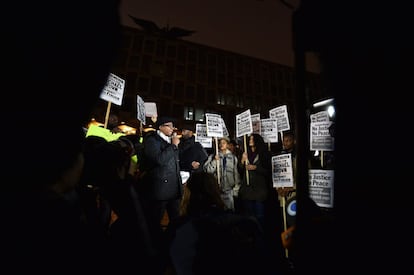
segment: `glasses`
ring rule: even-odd
[[[174,126],[171,124],[162,124],[162,126],[164,126],[168,127],[172,129],[174,129]]]

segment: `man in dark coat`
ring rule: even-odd
[[[200,143],[195,141],[195,136],[193,135],[194,131],[194,125],[187,123],[182,128],[182,134],[181,141],[179,145],[180,169],[182,171],[190,172],[190,173],[194,172],[201,171],[204,163],[208,157],[208,153]]]
[[[166,210],[169,220],[176,218],[179,214],[179,207],[182,194],[182,187],[179,164],[179,153],[178,146],[180,140],[174,131],[173,119],[168,117],[162,117],[158,119],[156,124],[157,130],[146,135],[144,139],[144,151],[143,160],[145,168],[141,189],[144,209],[147,219],[149,229],[156,247],[162,244],[163,229],[161,225],[161,221]]]

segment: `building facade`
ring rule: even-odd
[[[181,39],[165,37],[161,34],[149,33],[142,30],[124,26],[122,45],[113,68],[113,73],[126,81],[122,106],[112,105],[112,111],[117,113],[121,119],[132,126],[137,128],[136,104],[138,95],[146,102],[156,102],[159,116],[165,115],[173,117],[177,120],[178,127],[184,120],[203,123],[205,113],[216,113],[221,115],[225,122],[231,136],[235,136],[235,116],[249,108],[252,114],[260,113],[262,118],[269,118],[268,111],[280,105],[287,105],[290,118],[292,125],[295,118],[294,109],[295,69],[290,67],[216,48],[194,43]],[[311,102],[324,97],[319,73],[306,73],[307,96]],[[94,111],[94,116],[99,120],[103,119],[106,108],[106,102],[100,102]],[[151,120],[146,125],[151,125]]]

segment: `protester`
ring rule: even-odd
[[[207,160],[204,165],[204,171],[215,175],[218,180],[221,192],[221,196],[226,206],[226,208],[232,211],[235,211],[234,202],[234,188],[240,184],[240,176],[237,168],[238,166],[238,159],[227,147],[230,141],[229,137],[223,137],[218,139],[219,145],[219,150],[217,153],[213,153],[209,155]]]
[[[242,208],[242,212],[246,215],[255,217],[264,228],[265,221],[265,202],[268,198],[272,185],[271,176],[271,155],[267,148],[261,135],[253,133],[249,137],[247,151],[243,153],[240,161],[239,168],[242,179],[239,193],[239,197]]]
[[[269,275],[278,273],[268,273],[271,263],[264,254],[263,232],[255,219],[235,214],[227,210],[221,196],[216,177],[212,173],[202,172],[193,173],[185,186],[181,208],[180,217],[171,222],[167,229],[167,245],[166,249],[167,269],[173,274],[191,274],[195,275],[220,274],[258,274]]]
[[[195,137],[194,134],[195,130],[193,124],[186,123],[188,124],[183,125],[181,133],[182,133],[181,141],[179,145],[179,149],[180,167],[181,171],[185,171],[190,173],[200,171],[202,171],[204,164],[208,157],[208,153],[206,151],[200,143],[195,141]]]
[[[183,189],[179,163],[179,152],[178,147],[180,140],[174,132],[174,119],[169,117],[160,117],[156,122],[157,130],[145,136],[144,141],[144,153],[142,162],[144,165],[143,170],[144,175],[142,180],[140,190],[144,211],[146,215],[149,228],[155,247],[159,249],[162,245],[163,239],[163,228],[161,224],[161,220],[166,212],[170,221],[179,216],[179,207]]]
[[[120,41],[119,1],[112,0],[70,1],[63,0],[58,2],[49,1],[37,2],[29,1],[7,2],[2,6],[10,14],[18,15],[18,24],[2,23],[3,33],[7,38],[3,44],[3,89],[8,92],[3,94],[2,101],[10,106],[5,114],[2,110],[2,117],[12,118],[13,125],[22,128],[25,134],[15,133],[2,137],[2,144],[14,144],[2,154],[7,161],[2,165],[1,172],[9,180],[2,185],[3,222],[2,231],[3,269],[17,274],[40,273],[63,273],[92,272],[99,273],[105,261],[105,246],[82,221],[82,214],[76,189],[83,167],[82,148],[85,136],[82,127],[88,123],[90,111],[97,101],[113,64]]]

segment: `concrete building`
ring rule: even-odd
[[[122,106],[111,105],[112,111],[117,113],[123,121],[136,127],[138,122],[136,118],[136,95],[142,97],[145,102],[156,102],[159,116],[166,115],[176,118],[178,125],[185,120],[202,123],[206,112],[220,114],[224,120],[231,136],[235,136],[235,116],[249,108],[252,114],[260,113],[262,118],[269,118],[269,110],[281,105],[287,105],[291,123],[294,124],[295,115],[293,106],[295,99],[294,92],[296,80],[294,68],[216,48],[194,43],[178,38],[125,26],[123,30],[122,46],[112,72],[125,80],[126,84]],[[321,78],[319,74],[307,72],[306,77],[307,98],[312,102],[326,97],[321,86]],[[94,115],[97,120],[103,120],[106,108],[106,102],[101,100],[94,111]],[[150,119],[146,126],[151,124]]]

